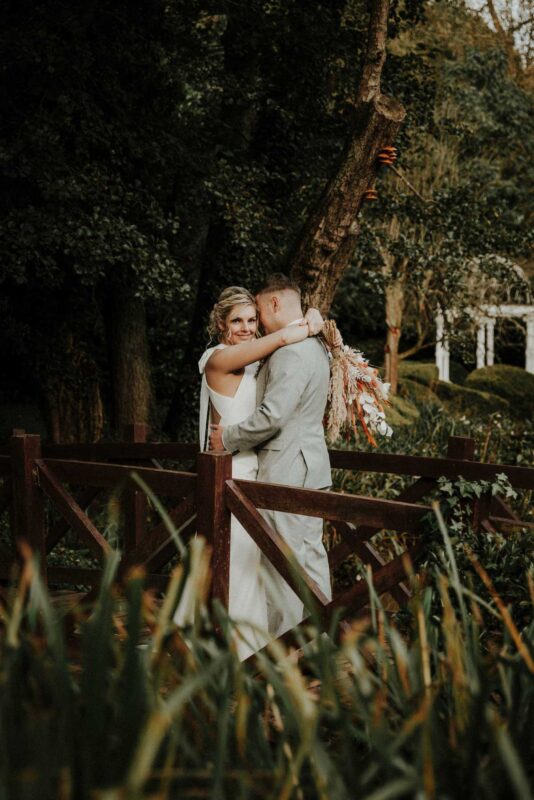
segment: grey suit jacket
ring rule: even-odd
[[[316,337],[310,337],[301,342],[283,347],[274,352],[259,371],[257,382],[257,410],[241,423],[229,426],[223,430],[224,447],[231,452],[258,449],[259,467],[258,480],[314,488],[328,488],[331,484],[330,463],[323,430],[323,419],[326,406],[330,371],[328,357],[323,344]]]

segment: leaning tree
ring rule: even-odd
[[[371,0],[367,41],[354,110],[354,122],[337,171],[324,190],[316,206],[307,220],[290,261],[292,277],[301,285],[306,304],[316,306],[325,314],[329,311],[340,280],[353,259],[360,228],[357,218],[367,192],[375,181],[378,165],[377,155],[386,146],[392,145],[406,113],[401,103],[381,92],[381,78],[386,56],[389,9],[389,0]]]

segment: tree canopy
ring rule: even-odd
[[[36,388],[54,438],[94,438],[142,412],[173,435],[187,432],[194,414],[196,359],[206,344],[205,323],[210,308],[222,286],[241,283],[254,289],[268,272],[287,267],[289,255],[315,203],[337,167],[351,129],[368,16],[363,0],[221,3],[174,0],[149,4],[104,2],[75,9],[61,0],[45,0],[37,5],[10,2],[0,41],[4,65],[1,100],[0,311],[5,322],[0,355],[14,363],[6,372],[3,397],[36,397]],[[526,144],[533,122],[523,73],[514,73],[498,36],[461,4],[409,1],[392,5],[389,26],[389,53],[383,78],[385,90],[403,103],[408,113],[398,139],[401,171],[430,203],[424,204],[399,178],[383,174],[378,183],[380,200],[363,214],[363,231],[335,311],[349,338],[384,330],[383,296],[390,277],[379,247],[405,265],[408,343],[418,336],[413,322],[422,287],[429,310],[443,286],[452,291],[468,258],[497,254],[521,259],[527,242],[526,193],[533,173]]]

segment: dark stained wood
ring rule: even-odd
[[[74,484],[84,484],[101,487],[113,487],[120,483],[131,480],[131,473],[136,472],[154,493],[164,496],[173,497],[182,497],[195,490],[196,480],[196,474],[143,467],[136,467],[93,462],[86,462],[55,459],[46,459],[44,462],[62,482]]]
[[[492,497],[490,493],[484,493],[480,498],[476,499],[473,505],[473,511],[472,524],[474,532],[480,532],[483,524],[488,522],[488,518],[490,514],[490,509]]]
[[[422,516],[431,511],[429,506],[411,504],[388,500],[383,500],[361,496],[292,487],[278,484],[269,484],[252,481],[236,480],[237,484],[256,507],[317,517],[325,517],[332,520],[350,521],[355,524],[367,522],[380,529],[387,528],[403,531],[417,531]]]
[[[11,472],[11,460],[9,454],[0,455],[0,477],[4,478],[10,476]]]
[[[123,546],[125,554],[133,551],[146,535],[147,511],[147,497],[139,488],[130,483],[125,490],[122,501],[124,512],[124,523]],[[125,437],[128,441],[138,444],[145,443],[149,430],[148,426],[142,422],[125,426]]]
[[[367,539],[376,533],[376,529],[365,526],[361,526],[357,529],[349,523],[335,522],[333,524],[342,537],[342,541],[338,547],[342,547],[344,551],[336,553],[337,547],[329,552],[329,560],[332,568],[343,561],[347,556],[355,553],[363,563],[369,564],[374,568],[383,566],[387,563]],[[412,596],[409,589],[403,582],[391,589],[390,593],[397,602],[402,605]]]
[[[33,552],[39,559],[42,576],[46,579],[46,558],[45,535],[44,502],[43,494],[39,484],[35,460],[41,457],[41,447],[40,436],[27,434],[13,436],[10,441],[11,462],[12,500],[11,527],[15,543],[25,541],[29,544]]]
[[[174,554],[176,554],[176,548],[172,536],[167,529],[164,522],[159,522],[132,551],[125,554],[122,564],[120,569],[125,569],[133,565],[146,565],[156,559],[161,549],[172,541]],[[196,517],[194,495],[192,494],[169,512],[169,516],[176,529],[191,527]]]
[[[526,526],[528,529],[533,524],[520,519],[510,506],[500,497],[497,496],[492,498],[491,503],[490,512],[491,518],[499,522],[505,522],[510,520],[510,523],[516,527]]]
[[[145,568],[151,572],[157,572],[177,555],[177,549],[173,538],[168,536],[156,550],[151,555],[144,564]],[[184,544],[185,544],[196,534],[197,520],[195,515],[187,521],[183,526],[179,526],[179,534]]]
[[[377,529],[367,526],[358,526],[339,520],[335,521],[328,519],[328,521],[336,530],[340,537],[340,542],[333,547],[328,553],[328,556],[331,569],[335,569],[338,566],[349,556],[355,553],[356,545],[369,539],[377,532]]]
[[[448,458],[444,459],[380,453],[362,453],[343,451],[331,451],[331,462],[333,467],[354,470],[420,476],[427,478],[438,478],[442,476],[456,478],[461,476],[468,480],[490,480],[500,473],[506,474],[514,488],[529,489],[534,488],[534,468],[524,467],[502,464],[483,464],[479,462]]]
[[[333,615],[339,616],[338,634],[347,630],[348,626],[342,622],[348,618],[353,619],[361,617],[363,611],[369,604],[369,592],[366,580],[362,579],[356,581],[351,588],[336,597],[322,609],[319,610],[323,629],[328,629]],[[404,559],[408,556],[414,565],[422,554],[422,548],[420,547],[410,554],[404,553],[398,556],[373,574],[373,584],[376,592],[379,596],[388,592],[406,577]],[[311,617],[307,617],[294,629],[288,631],[278,638],[278,641],[292,646],[298,643],[295,634],[297,629],[307,625],[312,621]],[[254,654],[248,661],[254,661],[258,654]],[[268,645],[261,652],[268,653]]]
[[[73,496],[66,491],[47,464],[42,461],[37,461],[41,486],[56,508],[65,518],[73,530],[77,532],[95,555],[100,559],[111,550],[110,545],[98,530],[93,523],[76,502]]]
[[[397,501],[408,502],[412,503],[420,500],[436,487],[437,483],[435,479],[419,478],[414,483],[409,486],[404,488],[395,499]]]
[[[212,597],[220,601],[228,609],[230,561],[230,512],[225,501],[225,482],[232,477],[232,456],[226,452],[203,452],[198,455],[197,464],[198,476],[196,501],[197,505],[197,529],[199,534],[205,537],[212,548]]]
[[[374,588],[378,595],[386,593],[406,578],[405,560],[408,555],[412,563],[416,562],[423,550],[420,545],[415,551],[401,554],[375,572],[372,579]],[[343,610],[342,616],[349,616],[369,603],[369,594],[367,582],[362,579],[355,582],[353,586],[333,599],[323,613],[323,620],[328,623],[334,612],[338,610]]]
[[[522,520],[517,518],[515,519],[508,517],[499,517],[490,515],[487,520],[491,523],[493,527],[497,526],[498,527],[504,525],[513,528],[523,528],[534,529],[534,522]]]
[[[5,478],[3,482],[0,485],[0,514],[10,507],[12,500],[12,493],[11,482],[10,478]]]
[[[71,529],[69,523],[65,518],[61,518],[53,528],[48,530],[46,537],[46,545],[47,553],[50,553],[56,545],[65,535]],[[100,493],[101,489],[91,487],[81,491],[78,497],[75,499],[79,507],[86,513],[93,502]]]
[[[386,562],[370,542],[366,541],[357,544],[356,551],[359,556],[364,563],[369,564],[374,568],[386,566],[390,562]],[[390,588],[389,592],[394,599],[402,606],[406,604],[411,599],[412,594],[405,582],[401,582]]]
[[[470,437],[465,437],[451,436],[448,438],[447,451],[447,458],[454,459],[460,459],[472,461],[474,458],[476,444],[474,439]]]
[[[234,515],[243,526],[264,554],[299,597],[306,603],[307,600],[302,590],[304,584],[320,606],[326,605],[329,601],[316,583],[308,575],[296,560],[290,547],[280,535],[267,522],[259,513],[251,501],[246,495],[236,481],[231,480],[226,482],[225,493],[227,503]]]
[[[43,454],[45,458],[66,459],[103,462],[110,460],[116,461],[129,460],[143,460],[158,459],[176,461],[194,461],[199,450],[198,445],[193,443],[159,442],[134,443],[130,442],[114,442],[112,443],[75,444],[48,444],[43,446]]]
[[[335,568],[354,552],[353,544],[356,535],[354,526],[347,523],[342,523],[339,521],[333,525],[341,535],[341,541],[328,552],[331,568]],[[407,487],[400,492],[394,502],[413,502],[419,500],[436,487],[436,480],[421,478],[415,481],[412,485]],[[357,529],[357,536],[356,541],[364,542],[383,529],[367,525],[360,525]]]

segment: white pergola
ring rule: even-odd
[[[497,318],[519,318],[524,320],[526,324],[525,367],[527,372],[534,374],[534,305],[502,304],[504,305],[486,305],[476,310],[478,323],[476,351],[476,369],[494,364],[494,331]],[[449,367],[450,356],[448,338],[445,331],[445,322],[443,312],[438,312],[436,318],[436,337],[435,360],[438,370],[440,380],[450,382]]]

